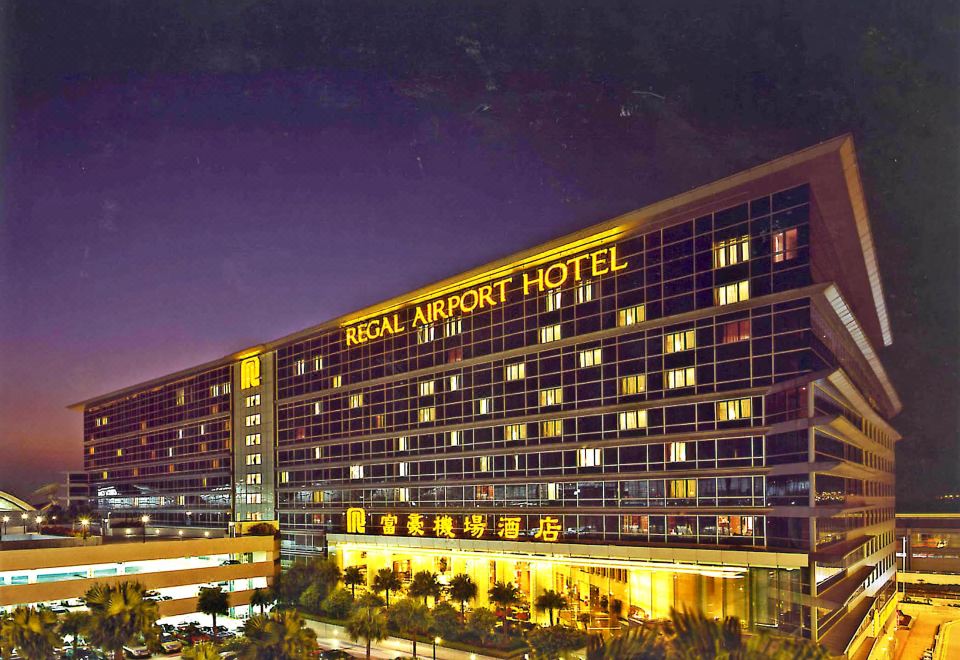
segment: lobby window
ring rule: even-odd
[[[422,423],[435,421],[436,417],[436,409],[433,407],[427,407],[425,408],[420,408],[418,411],[418,421]]]
[[[578,285],[576,289],[576,297],[577,303],[582,303],[592,301],[596,296],[597,292],[596,289],[598,284],[590,280],[586,280]]]
[[[714,303],[719,306],[725,305],[747,300],[749,299],[749,281],[745,280],[739,282],[721,286],[714,288]]]
[[[750,320],[743,320],[724,323],[721,327],[721,342],[724,344],[734,343],[745,340],[750,339],[751,333],[751,325]]]
[[[695,338],[695,330],[684,331],[666,334],[664,337],[664,353],[673,353],[691,349],[696,347]]]
[[[546,420],[541,422],[540,427],[540,437],[558,437],[562,435],[563,431],[563,420]]]
[[[315,356],[313,359],[313,368],[316,372],[323,368],[323,358],[319,356]]]
[[[363,393],[358,393],[350,395],[349,400],[349,404],[350,408],[359,408],[363,406]]]
[[[460,446],[462,439],[462,431],[449,431],[448,434],[448,441],[450,446]]]
[[[444,337],[452,337],[461,333],[462,331],[462,320],[460,317],[446,320],[444,324]]]
[[[260,394],[256,394],[245,397],[245,407],[255,407],[260,405],[261,401]]]
[[[643,428],[647,427],[647,410],[635,410],[633,411],[623,411],[618,414],[618,424],[619,430],[629,430]]]
[[[491,398],[480,398],[477,403],[478,403],[478,414],[482,415],[492,413],[493,411],[493,402]]]
[[[669,443],[669,458],[670,462],[683,462],[687,460],[687,442],[681,442],[673,442]]]
[[[670,370],[665,373],[665,384],[668,389],[673,389],[691,386],[695,385],[695,370],[692,366],[686,368],[682,368]]]
[[[793,259],[797,256],[798,229],[792,228],[773,234],[773,260],[778,263]]]
[[[257,433],[258,434],[247,434],[245,437],[245,445],[250,446],[261,445],[261,434]]]
[[[562,305],[562,291],[549,292],[545,297],[545,308],[547,312],[557,311]]]
[[[512,424],[504,426],[504,434],[505,440],[512,441],[525,439],[527,436],[525,424]]]
[[[645,305],[636,305],[618,311],[618,326],[627,326],[645,322]]]
[[[261,423],[261,414],[254,414],[252,415],[247,415],[245,418],[245,426],[248,427],[258,425]]]
[[[427,381],[421,381],[419,384],[419,396],[427,396],[435,394],[435,380],[429,380]]]
[[[406,451],[408,447],[408,442],[407,437],[402,436],[397,438],[396,447],[398,451]]]
[[[745,262],[749,260],[749,236],[742,236],[724,240],[718,241],[714,243],[713,251],[714,257],[714,268],[720,268],[739,263]]]
[[[435,331],[435,326],[432,322],[421,326],[417,329],[417,338],[418,344],[426,343],[435,339],[436,332]]]
[[[364,465],[355,464],[350,466],[350,479],[362,479],[364,476]]]
[[[249,493],[245,496],[247,504],[262,504],[262,494],[258,493]]]
[[[254,473],[248,473],[246,476],[246,485],[262,485],[262,473],[256,472]]]
[[[177,406],[181,406],[185,404],[185,389],[181,388],[176,391],[176,398],[175,402]]]
[[[450,375],[448,381],[448,386],[450,391],[456,391],[460,389],[461,383],[461,375]]]
[[[319,401],[312,403],[312,409],[313,415],[320,415],[322,412],[322,403]]]
[[[549,406],[562,404],[563,398],[563,391],[561,387],[554,387],[556,388],[551,388],[540,390],[539,395],[539,400],[540,406]]]
[[[306,370],[306,363],[304,359],[300,359],[295,362],[294,371],[295,375],[299,376],[304,374]]]
[[[262,465],[262,455],[259,453],[253,453],[255,454],[250,454],[245,457],[245,463],[247,466],[258,465]]]
[[[521,362],[519,363],[506,365],[504,369],[505,375],[505,380],[510,381],[519,380],[525,378],[525,363]]]
[[[541,343],[547,343],[559,340],[561,337],[561,326],[558,324],[554,324],[540,329],[540,339]]]
[[[598,347],[599,348],[584,350],[579,353],[579,364],[581,368],[596,366],[602,364],[602,349]]]
[[[620,395],[631,395],[641,393],[645,391],[646,380],[644,375],[635,375],[622,377],[620,380]]]
[[[738,399],[716,402],[717,419],[721,421],[742,419],[751,417],[751,398]]]
[[[596,467],[602,465],[602,450],[599,448],[579,448],[577,455],[577,463],[578,467]]]
[[[338,388],[342,386],[342,375],[336,375],[331,378],[331,387]]]
[[[676,499],[691,499],[697,497],[697,479],[675,479],[669,481],[669,490],[668,497]]]

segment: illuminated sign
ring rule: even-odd
[[[240,366],[241,374],[241,390],[259,386],[261,381],[260,372],[260,362],[259,357],[255,356],[246,359],[242,361]]]
[[[548,515],[538,516],[470,514],[466,515],[410,513],[384,513],[368,516],[364,508],[353,507],[346,509],[346,532],[352,534],[379,534],[385,536],[429,537],[450,539],[463,538],[467,539],[516,540],[531,538],[538,541],[552,543],[559,541],[563,531],[558,517]],[[525,517],[529,526],[524,525]]]
[[[625,269],[628,263],[618,260],[616,245],[549,264],[532,271],[522,273],[520,277],[511,276],[417,305],[413,310],[385,315],[345,327],[346,346],[358,345],[407,330],[479,310],[489,309],[506,302],[513,290],[522,291],[523,296],[541,293],[559,288],[566,284],[579,282],[586,278],[593,278]]]

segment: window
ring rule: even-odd
[[[258,493],[249,493],[245,495],[245,500],[247,504],[262,504],[262,494]]]
[[[404,477],[408,476],[409,463],[402,461],[398,463],[398,476]]]
[[[247,434],[245,437],[245,445],[250,446],[261,445],[261,434],[257,433],[258,434]]]
[[[672,498],[689,499],[697,497],[697,479],[675,479],[669,481],[669,490],[668,497]]]
[[[419,395],[424,396],[433,395],[435,391],[435,380],[430,380],[428,381],[423,381],[419,383]]]
[[[459,318],[449,319],[444,322],[444,337],[451,337],[460,334],[462,331],[462,319],[458,317]]]
[[[338,388],[342,386],[342,375],[336,375],[331,378],[331,387]]]
[[[436,409],[433,407],[427,407],[425,408],[420,408],[418,411],[418,420],[422,423],[435,421],[436,415]]]
[[[181,429],[177,429],[177,438],[179,439],[183,439],[184,437],[184,429],[180,428]]]
[[[176,402],[175,400],[176,405],[181,406],[185,404],[185,391],[182,387],[176,391]]]
[[[397,438],[397,451],[406,451],[408,446],[407,437],[402,436]]]
[[[668,389],[672,389],[686,387],[695,385],[695,369],[691,367],[668,370],[665,374],[665,384]]]
[[[671,442],[669,445],[669,458],[670,462],[682,462],[687,460],[687,442]]]
[[[410,488],[402,487],[397,489],[397,497],[399,502],[405,502],[409,501],[410,495]]]
[[[741,236],[739,237],[718,241],[714,243],[713,251],[714,257],[714,268],[720,268],[749,260],[749,236]]]
[[[525,363],[519,363],[506,365],[504,369],[505,373],[505,380],[512,381],[523,379],[525,376]]]
[[[714,288],[714,303],[721,306],[747,300],[749,299],[749,283],[746,279],[739,282]]]
[[[493,402],[491,398],[482,398],[478,400],[478,414],[482,415],[492,413],[493,409]]]
[[[645,305],[638,305],[623,309],[618,311],[618,326],[622,327],[644,322],[645,320]]]
[[[229,382],[222,384],[222,389],[224,395],[229,394],[231,390],[231,386]]]
[[[261,423],[261,414],[254,414],[252,415],[247,415],[245,418],[245,426],[248,427],[258,425]]]
[[[359,408],[363,406],[363,393],[358,393],[350,395],[349,400],[349,404],[350,408]]]
[[[220,386],[217,384],[218,385],[214,385],[210,386],[210,396],[213,397],[220,396]]]
[[[448,434],[449,446],[459,446],[461,443],[462,435],[462,431],[450,431]]]
[[[246,408],[258,406],[261,404],[260,394],[255,394],[250,396],[245,397],[245,406]]]
[[[738,399],[716,402],[717,419],[720,421],[742,419],[751,417],[751,398]]]
[[[647,427],[647,410],[635,410],[633,411],[623,411],[618,414],[618,426],[620,430],[629,430],[643,428]]]
[[[121,457],[123,456],[123,452],[122,448],[118,448],[116,451],[116,455],[117,457]]]
[[[480,456],[477,460],[477,470],[480,472],[486,472],[490,471],[491,456]]]
[[[745,340],[750,339],[751,333],[751,325],[750,320],[743,320],[724,323],[721,327],[721,336],[720,341],[724,344],[734,343]]]
[[[250,454],[245,457],[245,462],[247,466],[258,465],[262,465],[262,456],[259,452],[254,454]]]
[[[284,483],[289,483],[290,478],[289,473],[289,471],[283,471],[281,472],[280,473],[280,482],[286,484]]]
[[[318,371],[323,368],[323,358],[319,356],[315,356],[313,360],[313,366],[315,371]]]
[[[557,495],[558,487],[557,489],[558,483],[547,483],[547,499],[553,501],[558,499]]]
[[[350,479],[362,479],[364,476],[364,465],[355,464],[350,466]]]
[[[793,259],[797,256],[798,229],[793,228],[778,232],[773,234],[773,256],[774,262],[778,263]]]
[[[578,467],[596,467],[602,465],[602,450],[599,448],[579,448],[577,455],[577,463]]]
[[[558,437],[562,435],[563,431],[563,420],[546,420],[541,422],[540,429],[540,437]]]
[[[322,412],[322,403],[319,401],[312,403],[312,410],[314,415],[320,415]]]
[[[548,326],[540,329],[540,339],[541,343],[547,343],[561,339],[561,327],[558,323],[554,325]]]
[[[562,291],[555,291],[547,294],[545,298],[545,308],[548,313],[560,309],[562,302]]]
[[[600,365],[602,362],[602,349],[598,347],[599,348],[584,350],[579,353],[579,364],[581,368],[586,367],[590,367]]]
[[[563,391],[561,387],[557,387],[553,388],[545,389],[539,391],[539,400],[540,406],[549,406],[562,404],[563,398]]]
[[[449,391],[456,391],[460,389],[461,380],[461,376],[457,375],[451,375],[448,380],[449,386]]]
[[[577,303],[582,303],[592,301],[596,296],[596,289],[597,283],[590,280],[586,280],[578,285],[576,289],[576,295]]]
[[[262,485],[262,473],[257,472],[255,473],[248,473],[246,476],[246,485]]]
[[[294,374],[298,376],[304,374],[306,370],[306,363],[304,359],[300,359],[295,362],[294,369]]]
[[[314,459],[317,460],[323,458],[323,446],[318,446],[314,447]]]
[[[421,326],[417,329],[417,338],[418,344],[426,343],[435,339],[435,326],[432,322]]]
[[[695,330],[684,331],[666,334],[664,337],[664,353],[673,353],[695,348]]]
[[[631,395],[641,393],[645,391],[645,375],[633,375],[620,378],[620,395]]]
[[[504,426],[504,436],[505,440],[512,441],[525,439],[527,436],[525,424],[512,424]]]

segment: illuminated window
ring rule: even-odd
[[[258,434],[247,434],[245,437],[245,445],[250,446],[261,445],[261,434],[257,433]]]
[[[317,460],[321,459],[323,456],[323,447],[321,446],[318,446],[314,447],[314,459]]]
[[[406,451],[408,446],[407,438],[402,436],[397,438],[396,447],[397,445],[397,451]]]
[[[231,386],[229,382],[222,384],[222,390],[224,394],[229,394],[231,390]]]
[[[686,387],[695,385],[695,369],[691,367],[670,370],[665,373],[665,384],[668,389],[672,389]]]
[[[742,419],[751,417],[751,398],[738,399],[716,402],[717,419],[721,421]]]
[[[364,465],[355,464],[350,466],[350,479],[362,479],[364,476]]]
[[[645,391],[645,375],[633,375],[620,378],[620,395],[631,395],[641,393]]]
[[[178,495],[176,498],[176,504],[179,506],[184,506],[185,504],[185,496],[183,495]]]
[[[420,408],[418,411],[418,420],[422,423],[427,422],[431,422],[435,421],[436,415],[436,411],[434,407],[427,407],[425,408]]]
[[[462,331],[462,320],[460,317],[446,320],[444,324],[444,337],[451,337],[460,334]]]
[[[676,479],[668,481],[669,489],[668,497],[682,499],[691,499],[697,497],[697,479]]]
[[[254,414],[252,415],[247,415],[245,418],[245,426],[248,427],[258,425],[261,423],[261,414]]]
[[[349,400],[349,404],[350,408],[359,408],[363,406],[363,393],[358,393],[350,395]]]
[[[669,458],[670,462],[682,462],[687,460],[687,442],[671,442],[669,445]]]
[[[714,243],[713,251],[715,268],[720,268],[749,260],[749,236],[738,237],[719,241]]]
[[[548,313],[560,309],[562,302],[562,291],[555,291],[547,294],[545,298],[545,308]]]
[[[599,448],[579,448],[577,455],[577,463],[578,467],[596,467],[602,465],[602,450]]]
[[[399,502],[405,502],[409,501],[410,497],[410,489],[406,487],[402,487],[397,489],[397,498]]]
[[[457,375],[451,375],[448,380],[449,386],[449,391],[456,391],[460,389],[461,380],[461,376]]]
[[[721,342],[724,344],[734,343],[745,340],[750,339],[751,335],[751,324],[749,320],[743,320],[724,323],[721,327]]]
[[[289,483],[290,478],[289,471],[281,471],[280,474],[280,483]]]
[[[248,473],[246,476],[246,485],[262,485],[262,473],[257,472],[255,473]]]
[[[323,503],[325,500],[324,491],[312,491],[312,503]]]
[[[428,381],[423,381],[419,383],[419,392],[420,396],[424,396],[433,395],[435,391],[435,381],[430,380]]]
[[[249,493],[245,496],[247,504],[262,504],[262,494],[258,493]]]
[[[109,419],[106,415],[101,417],[97,417],[95,421],[96,422],[96,426],[99,427],[104,426],[108,424]]]
[[[247,466],[258,465],[262,465],[262,456],[259,452],[254,454],[250,454],[245,457],[245,462]]]
[[[121,449],[117,449],[116,452],[116,456],[118,457],[122,457],[123,455],[123,450]]]
[[[260,394],[256,394],[249,396],[245,397],[245,407],[249,408],[250,407],[260,406]]]
[[[643,428],[647,427],[647,410],[634,410],[632,411],[623,411],[618,414],[618,426],[620,430],[629,430]]]
[[[540,427],[540,437],[558,437],[562,435],[563,431],[563,420],[546,420],[541,422]]]
[[[175,404],[181,406],[185,404],[185,391],[182,387],[176,391],[176,395]]]
[[[521,440],[527,438],[526,428],[526,424],[512,424],[504,426],[504,434],[505,440],[511,441],[516,440]]]
[[[219,396],[220,396],[221,392],[220,391],[220,387],[218,384],[210,387],[210,396],[214,397]]]
[[[184,437],[184,429],[180,428],[181,429],[177,429],[177,438],[179,439],[183,439]]]
[[[319,356],[315,356],[313,360],[313,367],[316,372],[323,368],[323,358]]]
[[[435,339],[435,326],[432,322],[421,326],[417,329],[417,338],[418,344],[426,343]]]
[[[632,307],[626,308],[618,311],[618,326],[622,327],[644,322],[645,320],[645,309],[644,305],[638,305]]]
[[[486,472],[490,470],[491,457],[487,456],[481,456],[477,458],[477,470],[481,472]]]
[[[449,431],[448,434],[448,441],[450,446],[459,446],[461,443],[462,435],[461,431]]]
[[[547,499],[552,501],[558,499],[558,492],[557,483],[547,483]]]
[[[398,476],[404,477],[408,476],[408,470],[409,464],[402,461],[398,463]]]
[[[322,412],[322,403],[319,401],[312,403],[312,410],[314,415],[320,415]]]
[[[336,375],[331,378],[331,387],[338,388],[342,386],[342,375]]]
[[[92,446],[90,446],[88,450],[89,455],[94,455],[95,453],[95,448]]]
[[[169,449],[168,447],[168,457],[173,457],[174,455],[174,448],[170,447]]]
[[[672,353],[687,350],[695,347],[695,330],[688,330],[664,335],[664,353]]]
[[[556,388],[551,388],[540,390],[539,397],[540,406],[548,406],[561,404],[563,400],[563,391],[561,387],[554,387]]]
[[[505,380],[510,381],[519,380],[525,378],[525,363],[519,363],[506,365],[504,369],[505,375]]]
[[[773,234],[773,260],[777,263],[793,259],[797,256],[797,249],[798,235],[796,227],[779,232]]]
[[[478,414],[482,415],[492,413],[493,411],[493,402],[491,398],[482,398],[478,400]]]
[[[385,418],[386,420],[385,414],[375,414],[373,420],[373,428],[383,428],[385,425]]]
[[[304,374],[306,370],[306,363],[304,359],[300,359],[295,362],[294,369],[294,374],[299,376]]]
[[[107,479],[108,477],[108,473],[107,471],[103,471],[102,474],[102,479]],[[169,466],[172,467],[174,466]]]
[[[554,325],[548,326],[540,329],[540,339],[541,343],[547,343],[561,339],[561,327],[558,323]]]
[[[586,280],[577,286],[576,291],[576,295],[577,303],[582,303],[592,301],[596,296],[597,283],[590,280]]]
[[[602,364],[602,348],[595,348],[582,351],[579,354],[579,363],[580,367],[590,367]]]
[[[714,303],[721,306],[747,300],[749,299],[749,283],[746,279],[739,282],[727,285],[716,287],[714,290]]]

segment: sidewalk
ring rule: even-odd
[[[318,641],[323,648],[340,648],[359,658],[365,658],[365,643],[352,641],[341,626],[306,619],[307,626],[316,632]],[[412,656],[412,642],[394,637],[389,637],[385,640],[373,643],[371,647],[371,658],[384,659],[393,659],[399,656],[408,657]],[[478,654],[472,654],[462,651],[436,646],[436,660],[500,660],[494,657]],[[433,658],[433,645],[428,642],[418,642],[417,649],[419,658],[429,660]]]

